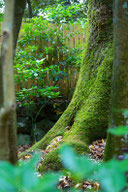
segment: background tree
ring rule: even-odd
[[[62,136],[64,143],[67,143],[73,146],[79,152],[88,152],[88,145],[93,141],[106,136],[106,131],[108,126],[109,106],[110,95],[111,85],[111,75],[113,59],[112,42],[112,4],[111,0],[99,0],[88,0],[88,6],[89,8],[88,13],[89,21],[85,52],[84,58],[82,63],[78,81],[73,97],[68,107],[53,128],[43,137],[41,141],[35,144],[31,149],[42,148],[40,149],[45,149],[48,144],[57,136]],[[45,156],[43,163],[43,171],[49,168],[55,169],[59,169],[60,165],[57,154],[57,149],[53,150]]]
[[[17,159],[16,148],[16,129],[15,112],[16,108],[15,99],[14,82],[13,77],[13,24],[14,14],[13,16],[14,10],[14,0],[9,1],[7,0],[5,2],[4,28],[3,31],[3,39],[1,55],[0,62],[0,94],[0,144],[0,160],[8,160],[12,162],[12,163],[16,163]]]
[[[32,1],[28,0],[27,1],[29,12],[29,18],[32,18],[33,16],[33,14],[31,2]]]
[[[15,52],[18,37],[21,25],[22,20],[24,13],[24,12],[26,5],[26,0],[21,0],[23,1],[19,0],[15,0],[14,9],[14,16],[13,27],[14,33],[13,31],[14,39],[14,50]]]
[[[114,62],[113,69],[112,90],[111,109],[110,126],[111,128],[115,128],[118,126],[122,125],[126,125],[128,119],[125,117],[124,113],[122,113],[123,110],[128,109],[128,32],[127,34],[128,28],[128,14],[127,16],[128,10],[128,1],[120,0],[115,0],[114,5]],[[104,159],[107,160],[111,159],[115,154],[117,156],[121,154],[121,148],[122,144],[121,143],[121,139],[118,137],[108,134],[106,147],[105,151],[105,155]]]
[[[17,157],[16,126],[16,112],[15,93],[14,85],[13,68],[13,58],[14,54],[19,31],[24,10],[22,9],[24,4],[26,3],[26,0],[22,1],[22,6],[20,0],[5,0],[5,9],[4,20],[3,37],[1,54],[0,59],[0,112],[0,160],[7,160],[14,164],[17,162]]]

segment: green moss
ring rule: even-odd
[[[43,161],[42,166],[40,170],[42,172],[44,172],[53,169],[51,170],[57,171],[62,169],[63,167],[61,163],[61,161],[59,157],[58,150],[57,148],[56,150],[54,150],[49,153],[45,156],[45,160]]]
[[[67,140],[64,144],[62,142],[62,146],[58,146],[58,148],[52,151],[45,156],[44,160],[40,169],[40,172],[44,172],[50,170],[58,171],[65,168],[63,166],[61,162],[61,160],[59,155],[59,151],[60,147],[61,147],[66,144],[67,145],[71,146],[76,152],[81,154],[85,154],[85,152],[89,152],[89,150],[87,146],[88,145],[84,145],[86,144],[81,142],[81,141],[77,143],[72,141],[68,142]]]
[[[74,119],[74,123],[68,135],[66,133],[66,138],[69,140],[75,137],[76,140],[76,137],[83,141],[87,143],[89,143],[97,139],[105,137],[106,133],[106,130],[108,126],[109,105],[110,96],[111,84],[111,76],[112,60],[113,62],[112,55],[112,48],[111,44],[107,44],[109,45],[105,45],[106,49],[102,49],[98,50],[102,53],[101,59],[97,60],[97,65],[99,65],[92,74],[88,74],[92,77],[89,83],[89,86],[86,86],[86,89],[83,90],[84,99],[79,110],[78,111]],[[94,59],[92,54],[92,60],[94,63]]]

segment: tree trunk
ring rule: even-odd
[[[0,160],[5,160],[9,161],[13,164],[17,164],[17,147],[16,126],[16,113],[15,92],[14,83],[13,68],[13,59],[17,40],[20,27],[23,14],[23,7],[25,8],[24,4],[27,2],[23,0],[21,5],[21,1],[17,0],[5,0],[5,10],[4,21],[3,38],[1,54],[0,59],[0,112]],[[18,15],[18,20],[17,18]]]
[[[31,1],[29,0],[27,0],[29,12],[29,18],[32,18],[33,17],[32,8]]]
[[[14,38],[14,54],[15,52],[16,46],[19,32],[20,30],[22,19],[23,17],[26,4],[26,0],[15,0],[14,9],[14,19],[13,24],[14,36],[13,40]]]
[[[128,27],[128,14],[127,16],[128,10],[128,1],[120,0],[115,0],[114,9],[114,58],[113,73],[113,77],[112,84],[113,82],[112,88],[111,111],[110,128],[114,128],[121,125],[126,125],[126,121],[128,120],[122,113],[123,110],[128,109],[128,35],[127,31]],[[108,160],[112,158],[114,156],[119,157],[117,156],[121,154],[121,139],[118,137],[108,134],[106,147],[105,152],[104,160]]]
[[[0,94],[1,92],[0,98],[1,96],[0,103],[0,160],[7,160],[11,162],[12,163],[16,163],[17,161],[17,155],[16,134],[16,128],[15,113],[16,109],[15,98],[14,81],[13,76],[13,29],[14,9],[14,0],[5,0],[5,11],[4,20],[3,39],[1,55],[0,62],[0,73],[2,81],[0,83]]]
[[[106,131],[108,127],[109,105],[111,85],[111,75],[113,59],[112,42],[112,0],[88,0],[89,8],[89,12],[88,10],[89,20],[88,31],[84,58],[82,62],[80,73],[76,88],[71,102],[66,110],[52,129],[37,143],[30,149],[37,149],[35,148],[45,149],[48,144],[50,144],[51,140],[58,136],[62,136],[64,142],[73,146],[79,152],[88,152],[88,145],[93,141],[97,139],[102,138],[106,136]],[[44,170],[51,168],[56,170],[60,168],[60,162],[57,158],[57,150],[55,150],[46,155],[42,166]]]

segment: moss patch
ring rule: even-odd
[[[68,142],[64,142],[64,145],[62,142],[62,146],[58,146],[58,148],[54,150],[53,150],[45,156],[43,163],[42,161],[42,165],[40,171],[41,173],[42,171],[42,173],[49,170],[60,171],[58,170],[64,169],[63,164],[62,166],[61,160],[59,155],[59,151],[60,147],[61,147],[66,144],[67,145],[71,146],[77,153],[81,154],[85,154],[86,151],[86,153],[90,151],[89,150],[87,146],[88,145],[84,145],[86,144],[81,142],[75,143],[71,141],[70,143]]]
[[[61,161],[59,157],[58,150],[57,148],[56,150],[54,150],[49,153],[45,156],[45,160],[43,161],[42,166],[40,170],[42,172],[44,172],[53,169],[51,170],[57,171],[62,169],[63,167],[61,163]]]

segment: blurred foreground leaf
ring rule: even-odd
[[[120,126],[116,128],[112,128],[108,130],[108,132],[114,135],[119,136],[123,136],[127,134],[128,134],[128,126]]]
[[[88,159],[88,158],[84,156],[80,156],[75,153],[72,148],[68,146],[64,146],[61,150],[60,153],[62,161],[62,164],[63,162],[65,168],[70,170],[75,177],[79,180],[84,179],[88,177],[93,173],[94,169],[96,169],[98,164],[94,163],[93,161]]]

